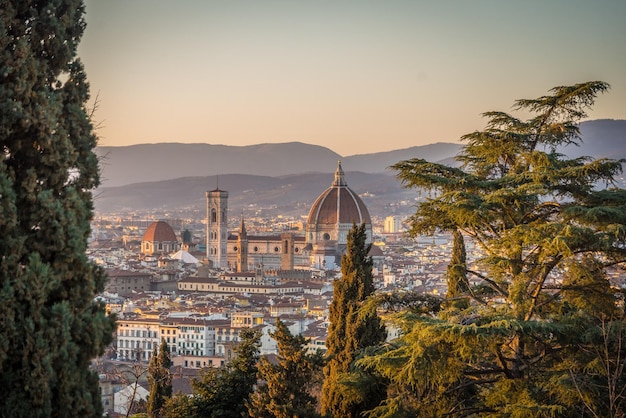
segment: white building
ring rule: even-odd
[[[400,232],[402,227],[402,223],[400,218],[396,216],[389,216],[385,218],[384,225],[384,233],[396,233]]]

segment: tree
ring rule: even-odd
[[[165,339],[161,339],[161,345],[154,352],[148,367],[148,379],[150,386],[150,394],[148,400],[148,413],[150,417],[161,417],[163,408],[165,403],[172,395],[172,377],[170,369],[173,364],[170,355],[169,347]]]
[[[356,417],[363,411],[369,409],[371,404],[376,405],[381,397],[384,397],[384,386],[378,381],[370,381],[369,386],[360,380],[358,390],[348,381],[355,381],[355,376],[348,376],[351,364],[362,349],[382,342],[386,337],[386,332],[375,310],[360,310],[361,306],[374,291],[372,268],[372,259],[368,255],[371,245],[366,245],[365,223],[359,226],[354,225],[347,237],[347,247],[341,263],[342,277],[334,282],[334,292],[329,311],[330,323],[326,343],[327,349],[327,364],[324,369],[324,382],[322,388],[322,413],[340,417]]]
[[[322,366],[322,358],[320,354],[307,355],[306,340],[302,335],[293,336],[287,327],[281,320],[277,318],[276,329],[271,335],[277,342],[278,348],[278,364],[273,364],[265,358],[260,359],[258,378],[263,382],[252,395],[248,408],[249,415],[254,418],[268,417],[287,418],[308,418],[320,417],[315,411],[317,400],[311,393],[311,389]]]
[[[403,161],[393,166],[405,186],[428,189],[435,194],[420,204],[411,219],[411,233],[415,235],[441,231],[463,231],[484,254],[465,270],[471,281],[479,284],[464,291],[472,306],[456,314],[405,316],[405,336],[360,361],[360,367],[374,369],[413,397],[392,396],[372,412],[372,416],[390,416],[397,410],[412,410],[426,416],[466,416],[476,414],[496,416],[583,416],[590,413],[604,417],[611,396],[597,378],[594,383],[584,374],[603,361],[597,348],[602,346],[602,318],[622,318],[624,297],[607,279],[606,271],[626,262],[626,191],[615,187],[614,180],[624,160],[568,158],[560,152],[580,141],[578,123],[598,95],[610,87],[602,81],[553,88],[547,96],[516,101],[516,109],[531,113],[526,122],[503,112],[490,112],[483,114],[489,119],[486,130],[465,135],[458,168],[416,159]],[[609,340],[613,347],[622,347],[621,333],[611,332]],[[612,358],[612,370],[619,370],[619,358]]]
[[[0,164],[0,341],[0,409],[3,415],[15,417],[66,416],[100,416],[102,412],[97,375],[89,369],[91,359],[101,354],[112,338],[113,321],[106,317],[103,306],[93,302],[95,294],[103,289],[105,278],[103,271],[88,260],[85,252],[93,214],[92,191],[99,183],[98,161],[94,151],[96,139],[86,107],[89,91],[83,67],[75,53],[85,28],[83,0],[5,0],[0,8],[0,138],[3,155]]]
[[[200,379],[192,381],[193,395],[191,400],[184,395],[175,395],[166,405],[163,416],[172,417],[225,417],[240,417],[247,412],[246,405],[257,381],[257,363],[259,359],[260,332],[249,328],[242,328],[239,337],[240,341],[235,348],[235,358],[222,368],[209,368],[204,370]]]
[[[450,263],[447,268],[446,274],[447,278],[447,291],[446,298],[450,300],[453,307],[459,309],[464,309],[468,307],[468,300],[465,296],[470,288],[467,278],[466,252],[462,233],[458,230],[454,230],[453,235],[453,246]]]

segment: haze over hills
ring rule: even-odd
[[[185,207],[203,210],[206,191],[218,187],[230,192],[229,206],[235,211],[254,211],[262,207],[275,207],[283,213],[306,213],[316,197],[331,184],[337,160],[341,160],[349,187],[362,196],[373,216],[393,213],[398,202],[415,199],[416,191],[404,189],[387,168],[398,161],[411,158],[423,158],[430,161],[451,161],[462,145],[454,143],[439,143],[379,153],[342,156],[325,147],[295,142],[279,144],[263,144],[241,147],[221,145],[169,143],[97,148],[98,154],[102,156],[103,184],[96,192],[95,206],[98,211],[107,212],[123,209],[140,210],[155,208],[171,209]],[[581,123],[583,142],[579,147],[570,146],[560,151],[571,157],[585,155],[618,159],[626,157],[626,120],[595,120]]]
[[[204,144],[165,143],[134,145],[122,147],[97,147],[97,153],[101,159],[103,187],[115,187],[129,184],[185,177],[233,174],[247,174],[265,176],[278,176],[316,172],[334,172],[338,160],[342,161],[344,169],[374,173],[386,172],[387,167],[401,160],[416,157],[437,161],[455,155],[459,148],[459,144],[447,143],[439,143],[380,153],[355,155],[344,157],[325,147],[297,142],[275,144],[271,143],[246,146],[235,146]]]

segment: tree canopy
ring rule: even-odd
[[[302,335],[292,335],[285,323],[277,318],[276,323],[276,330],[270,335],[276,340],[278,349],[277,363],[273,364],[266,358],[262,358],[258,365],[259,379],[262,383],[258,385],[257,390],[252,394],[248,409],[250,417],[257,418],[265,417],[270,418],[313,418],[321,416],[316,413],[317,400],[310,391],[320,379],[321,369],[323,360],[320,354],[307,355],[306,340]]]
[[[211,367],[204,370],[200,378],[192,381],[193,396],[190,398],[185,395],[177,394],[167,402],[164,408],[164,416],[171,417],[221,417],[226,418],[233,417],[241,417],[247,413],[246,405],[257,381],[257,364],[259,359],[260,331],[249,328],[242,328],[238,336],[239,340],[234,349],[235,357],[225,366],[218,368]]]
[[[150,392],[147,405],[148,415],[152,418],[157,418],[163,416],[163,409],[166,402],[172,395],[172,377],[170,369],[173,364],[171,359],[169,347],[164,338],[162,338],[160,346],[156,348],[150,360],[148,367],[148,380],[150,387]]]
[[[0,311],[0,388],[3,394],[0,406],[3,415],[15,417],[66,416],[99,416],[102,412],[97,375],[89,370],[90,360],[100,354],[111,340],[113,325],[101,306],[93,302],[95,294],[103,289],[105,278],[103,271],[88,261],[85,253],[93,214],[92,191],[99,183],[98,160],[94,152],[96,140],[86,103],[89,98],[89,88],[82,65],[75,54],[85,28],[83,0],[5,0],[0,8],[0,142],[3,155],[0,164]]]
[[[406,187],[429,190],[431,196],[419,204],[410,221],[412,235],[459,231],[480,250],[472,263],[453,262],[447,274],[457,279],[447,295],[469,299],[468,305],[448,304],[445,312],[417,315],[408,313],[401,317],[405,336],[357,362],[362,367],[388,377],[396,393],[372,412],[371,416],[396,416],[402,413],[418,413],[425,416],[585,416],[616,416],[625,411],[619,403],[626,383],[617,370],[623,370],[623,292],[609,280],[608,272],[626,262],[626,191],[616,187],[614,179],[621,172],[623,160],[566,157],[562,151],[581,142],[578,124],[598,96],[610,87],[602,81],[553,88],[547,96],[515,101],[515,109],[531,115],[526,121],[504,112],[486,112],[487,129],[467,134],[455,167],[416,159],[401,161],[392,167]],[[584,373],[594,369],[593,378]]]

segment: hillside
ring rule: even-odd
[[[385,152],[343,157],[325,147],[294,142],[281,144],[263,144],[243,147],[203,144],[178,144],[170,143],[137,145],[125,147],[102,147],[97,150],[103,161],[103,184],[96,192],[95,206],[98,211],[107,212],[125,209],[132,210],[190,208],[202,211],[206,191],[219,187],[230,192],[230,208],[236,211],[255,211],[259,208],[278,207],[284,213],[306,211],[316,197],[331,184],[338,159],[341,159],[348,183],[353,190],[362,195],[372,214],[391,213],[394,203],[415,198],[415,192],[404,190],[387,167],[403,159],[416,158],[453,163],[452,157],[459,151],[460,144],[438,143]],[[586,155],[619,159],[626,158],[626,120],[595,120],[581,123],[583,142],[579,147],[571,146],[560,151],[571,157]]]

